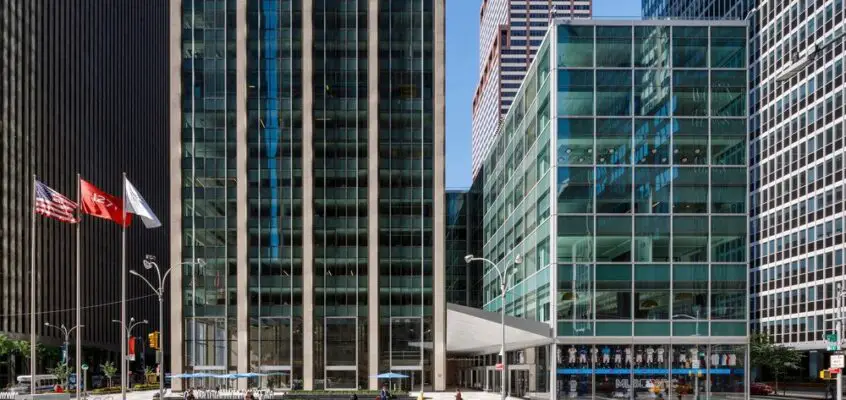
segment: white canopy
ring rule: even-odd
[[[498,353],[501,346],[501,314],[455,304],[447,303],[447,351],[461,353]],[[552,334],[552,327],[547,323],[521,318],[506,316],[505,320],[506,328],[506,350],[514,350],[549,344],[553,343]]]

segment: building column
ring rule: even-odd
[[[379,373],[379,304],[379,247],[378,243],[379,233],[378,202],[379,191],[378,168],[379,155],[378,138],[379,121],[378,116],[379,91],[378,86],[379,69],[378,56],[378,19],[379,0],[368,0],[368,35],[367,39],[368,47],[368,190],[367,194],[368,204],[368,339],[368,369],[369,373],[368,386],[369,390],[378,390],[378,379],[374,376]]]
[[[181,169],[182,151],[182,108],[181,77],[182,55],[181,51],[182,15],[182,0],[169,0],[169,76],[170,80],[169,97],[169,132],[170,136],[169,157],[170,180],[169,184],[170,196],[170,206],[169,221],[170,239],[169,260],[175,265],[182,261],[182,173]],[[182,273],[181,268],[171,275],[168,289],[170,293],[169,334],[170,370],[165,372],[176,374],[183,373],[184,362]],[[173,390],[182,390],[182,379],[174,379],[172,383]]]
[[[445,140],[445,0],[436,0],[434,6],[434,61],[433,65],[434,81],[434,196],[434,254],[433,262],[434,300],[434,354],[433,367],[434,391],[442,391],[446,389],[446,314],[445,283]]]
[[[314,378],[313,348],[314,344],[314,290],[313,219],[314,215],[313,196],[314,177],[313,170],[313,61],[312,53],[313,41],[313,5],[311,0],[303,1],[302,18],[302,99],[303,105],[302,124],[303,196],[303,333],[303,389],[308,390],[313,390]]]
[[[237,272],[236,287],[237,318],[236,322],[237,332],[237,370],[240,374],[249,372],[249,297],[248,289],[249,275],[248,254],[249,250],[248,231],[248,200],[247,195],[248,183],[247,164],[248,152],[247,91],[247,33],[246,2],[236,2],[236,33],[235,37],[236,55],[236,153],[235,161],[236,171],[236,198],[237,202],[236,223],[237,238],[236,267]],[[238,379],[238,388],[246,390],[248,382],[246,378]]]

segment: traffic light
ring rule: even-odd
[[[148,334],[148,338],[149,346],[152,349],[158,350],[160,347],[160,333],[157,331],[151,332],[153,333]]]

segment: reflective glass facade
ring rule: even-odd
[[[466,263],[464,257],[468,254],[480,254],[482,240],[481,220],[483,211],[481,207],[481,179],[477,178],[471,188],[467,190],[447,190],[446,195],[446,258],[445,262],[446,272],[446,302],[477,308],[481,307],[482,280],[481,276],[482,266],[478,263]]]
[[[401,370],[411,377],[401,385],[433,388],[444,383],[445,301],[433,295],[444,290],[444,156],[443,101],[444,87],[444,0],[385,1],[361,0],[177,0],[182,30],[171,35],[172,54],[178,49],[181,64],[176,95],[181,103],[178,134],[172,121],[172,143],[180,151],[181,166],[173,175],[181,190],[173,200],[181,204],[181,223],[171,227],[182,239],[172,249],[173,256],[183,260],[205,258],[206,266],[184,267],[174,294],[183,300],[171,320],[180,343],[174,349],[173,371],[276,372],[261,384],[304,389],[333,389],[378,388],[376,373]]]
[[[502,304],[497,273],[486,267],[484,308],[549,323],[557,340],[551,358],[551,391],[561,398],[646,398],[659,394],[677,399],[698,389],[710,398],[744,398],[748,323],[747,255],[746,25],[738,22],[655,21],[624,22],[559,22],[550,32],[503,123],[503,129],[485,166],[484,255],[508,270],[509,290]]]

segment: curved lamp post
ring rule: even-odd
[[[501,307],[501,361],[502,365],[501,380],[501,399],[506,400],[507,396],[506,355],[505,345],[506,341],[505,308],[505,299],[507,288],[507,278],[508,266],[504,266],[504,271],[499,268],[496,263],[488,259],[480,257],[474,257],[471,253],[464,257],[465,262],[468,264],[474,261],[481,261],[491,265],[498,274],[500,282],[502,302]],[[514,257],[514,264],[518,265],[522,263],[522,258],[519,254]]]
[[[157,295],[159,304],[159,317],[160,329],[159,338],[163,336],[164,328],[163,304],[164,292],[164,284],[173,267],[168,268],[163,274],[160,268],[156,261],[156,257],[152,255],[146,255],[143,264],[145,270],[155,269],[158,280],[158,286],[153,285],[149,280],[135,270],[130,270],[129,273],[142,279],[154,292]],[[159,400],[164,399],[164,364],[163,347],[162,343],[158,343],[159,347],[157,350],[157,360],[159,363],[158,373],[159,377]],[[206,266],[205,260],[199,258],[194,261],[184,262],[175,265],[175,266],[190,265],[195,265]]]
[[[59,330],[63,333],[64,339],[63,363],[67,364],[69,361],[68,353],[69,345],[69,338],[73,331],[81,327],[84,327],[84,325],[76,325],[69,329],[63,324],[57,325],[52,324],[48,322],[45,322],[44,325],[48,327],[54,328]]]

